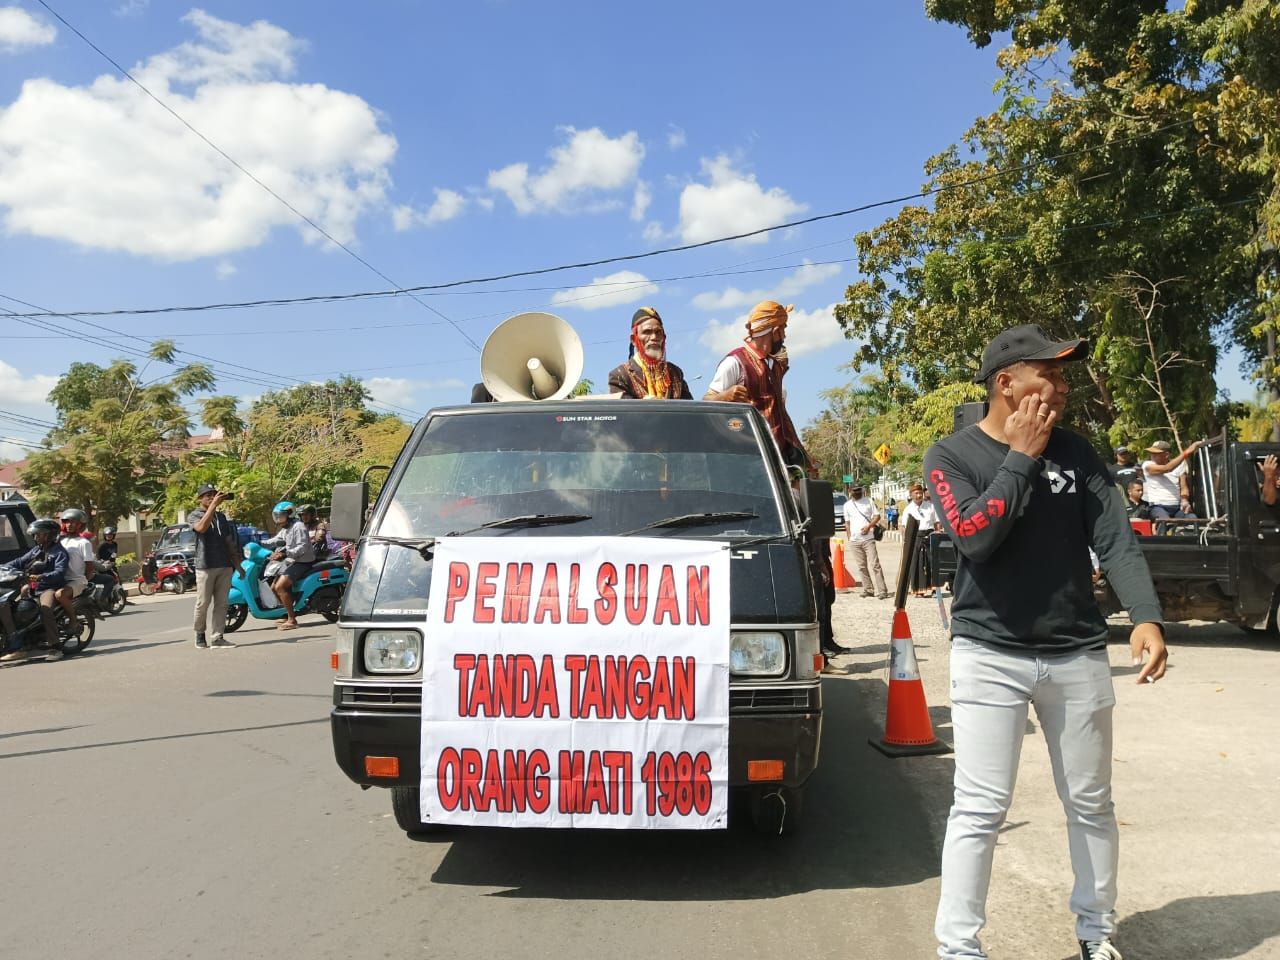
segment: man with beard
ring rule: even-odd
[[[704,399],[722,401],[751,403],[765,416],[786,464],[798,466],[814,474],[812,463],[786,410],[782,380],[789,366],[785,345],[786,325],[790,309],[770,300],[755,305],[748,318],[745,345],[729,352],[719,365]]]
[[[666,359],[666,335],[661,317],[653,307],[642,307],[633,314],[628,360],[613,370],[608,377],[609,392],[621,394],[623,399],[693,399],[681,369]]]

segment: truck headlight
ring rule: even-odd
[[[787,668],[786,639],[780,632],[735,632],[731,634],[730,667],[732,674],[756,676],[779,676],[785,673]]]
[[[365,633],[363,639],[363,661],[366,672],[374,674],[411,674],[417,672],[421,667],[422,637],[416,630],[370,630]]]

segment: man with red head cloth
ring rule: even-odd
[[[786,409],[782,381],[789,364],[785,346],[786,325],[790,308],[771,301],[763,301],[753,308],[748,318],[745,346],[734,349],[721,361],[704,399],[751,403],[763,414],[772,431],[785,463],[813,471],[813,467]]]
[[[608,378],[609,392],[622,393],[622,398],[647,399],[693,399],[681,369],[666,360],[666,337],[662,320],[655,308],[642,306],[632,317],[629,360],[612,370]]]

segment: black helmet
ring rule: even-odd
[[[28,528],[33,534],[42,531],[51,535],[56,538],[62,532],[58,522],[49,518],[39,518],[32,522]]]
[[[104,528],[102,532],[103,536],[111,536],[117,534],[117,528],[113,526],[109,526]]]
[[[88,517],[85,512],[77,508],[68,508],[61,513],[60,518],[63,522],[78,522],[86,526],[88,522]]]

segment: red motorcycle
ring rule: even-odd
[[[180,594],[195,586],[196,577],[194,569],[186,555],[181,553],[170,553],[157,558],[153,555],[148,556],[142,566],[141,572],[137,580],[139,593],[144,596],[150,596],[159,591]]]

